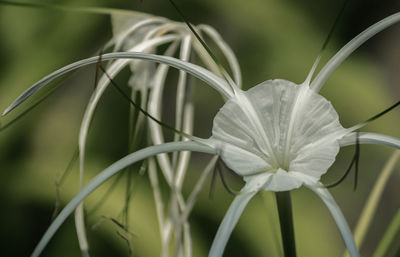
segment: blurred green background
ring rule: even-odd
[[[65,169],[77,145],[79,128],[84,109],[92,91],[95,67],[91,66],[73,73],[54,94],[25,117],[0,134],[0,236],[1,256],[28,256],[49,224],[54,207],[56,191],[54,182],[57,174]],[[280,78],[300,83],[304,80],[341,6],[338,1],[296,0],[218,0],[175,0],[192,23],[206,23],[216,28],[236,53],[242,68],[244,88],[249,88],[267,79]],[[20,93],[45,75],[69,63],[94,55],[111,36],[109,16],[42,9],[16,7],[0,4],[0,111],[4,110]],[[343,126],[348,127],[363,121],[398,101],[400,93],[400,25],[396,25],[379,34],[358,50],[338,68],[322,89],[321,94],[331,101],[338,112]],[[99,107],[89,137],[87,168],[87,181],[107,166],[127,154],[128,106],[117,94],[109,89]],[[334,223],[322,202],[308,190],[300,189],[293,192],[296,237],[299,256],[341,256],[344,246]],[[276,231],[279,228],[273,195],[266,193],[255,198],[249,205],[229,241],[225,256],[278,256]],[[353,229],[370,189],[392,149],[382,146],[362,145],[361,150],[361,167],[357,192],[352,190],[353,182],[351,177],[331,191]],[[158,256],[160,244],[153,201],[147,176],[135,175],[136,188],[131,206],[131,229],[136,235],[132,240],[135,256]],[[400,9],[400,3],[395,1],[350,1],[324,56],[322,64],[348,41],[368,26]],[[218,184],[214,199],[209,199],[207,184],[191,218],[195,256],[205,256],[220,222],[233,198]],[[362,256],[370,256],[400,203],[398,193],[399,175],[396,171],[385,191],[365,245],[361,250]],[[109,7],[143,11],[177,20],[180,18],[167,0],[115,1],[64,0],[40,2],[64,5]],[[128,251],[124,241],[116,234],[112,223],[104,222],[96,229],[89,229],[92,256],[128,256]],[[216,93],[203,87],[196,87],[196,108],[195,134],[204,137],[210,136],[213,117],[223,103]],[[79,251],[72,216],[56,235],[42,256],[79,256]],[[99,211],[90,214],[90,210],[105,191],[109,183],[88,199],[87,205],[89,210],[88,221],[90,226],[101,220],[100,215],[116,217],[124,206],[124,182],[121,183]],[[400,137],[400,110],[396,110],[362,129]],[[327,182],[333,181],[343,173],[352,158],[353,146],[341,150],[336,162],[323,179]],[[78,170],[76,166],[61,188],[61,198],[64,205],[78,190]],[[188,191],[198,176],[206,157],[200,155],[193,163],[188,180]],[[3,124],[16,115],[0,119]],[[232,178],[234,185],[239,188],[239,182]]]

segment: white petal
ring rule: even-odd
[[[299,180],[302,180],[305,186],[312,190],[313,192],[317,194],[327,207],[331,214],[340,232],[348,250],[352,257],[360,257],[351,231],[339,207],[327,189],[319,182],[312,177],[305,175],[301,173],[297,173],[293,176],[297,176]]]
[[[89,256],[89,244],[87,239],[85,222],[84,215],[84,207],[82,202],[76,209],[75,212],[75,223],[76,231],[78,239],[79,246],[82,254],[85,257]]]
[[[242,213],[244,209],[250,200],[257,192],[248,192],[237,195],[228,210],[219,228],[215,237],[209,253],[208,257],[221,257],[225,248],[229,238]]]
[[[261,158],[262,154],[256,151],[253,152],[250,150],[236,146],[232,144],[226,144],[219,142],[215,147],[219,148],[218,153],[224,161],[226,165],[237,173],[243,176],[251,175],[255,174],[271,169],[272,167],[267,161]]]
[[[234,53],[227,43],[223,40],[221,36],[213,27],[206,25],[199,25],[198,27],[200,31],[204,31],[208,36],[210,36],[217,45],[221,50],[229,64],[229,65],[232,70],[235,82],[238,87],[241,88],[241,80],[242,82],[240,66]]]
[[[259,176],[249,178],[245,186],[239,195],[235,197],[234,201],[233,201],[224,217],[224,218],[217,232],[211,247],[208,257],[221,257],[231,234],[239,219],[241,215],[248,203],[255,194],[262,188],[264,184],[268,182],[270,174],[263,173]]]
[[[348,250],[351,256],[352,257],[358,257],[360,256],[357,249],[352,233],[340,209],[327,189],[321,186],[311,186],[306,184],[307,188],[308,187],[318,195],[327,207],[336,223],[337,226],[340,232]]]
[[[358,35],[338,51],[328,62],[321,70],[312,83],[311,86],[312,89],[317,92],[321,89],[325,82],[336,68],[354,51],[361,45],[373,36],[381,31],[394,24],[400,21],[400,11],[374,24],[368,28]]]
[[[292,175],[296,172],[286,172],[285,170],[279,169],[275,172],[277,173],[272,174],[269,182],[264,185],[263,189],[267,191],[272,191],[276,192],[283,191],[287,191],[289,187],[291,189],[299,188],[303,183],[302,181],[295,176]]]
[[[232,90],[225,80],[211,72],[199,66],[170,57],[142,53],[126,52],[121,52],[117,53],[111,53],[102,55],[102,60],[104,61],[118,59],[141,59],[166,64],[172,67],[185,71],[202,80],[221,93],[224,97],[229,98],[233,95]],[[84,66],[98,62],[98,56],[84,59],[66,66],[46,76],[26,90],[1,114],[4,116],[23,102],[37,91],[59,76]]]
[[[382,134],[376,133],[365,132],[361,132],[358,139],[360,144],[372,144],[385,145],[400,149],[400,139],[398,138]],[[353,132],[339,140],[340,147],[345,146],[352,145],[356,144],[356,133]]]
[[[149,97],[148,112],[154,117],[159,120],[161,120],[161,116],[162,96],[165,84],[165,80],[170,66],[164,65],[159,65],[154,75],[153,82],[154,87],[151,91]],[[164,154],[161,154],[156,157],[160,166],[161,170],[169,186],[172,184],[173,177],[174,172],[168,155]],[[157,123],[152,120],[149,120],[149,129],[151,133],[151,139],[155,145],[161,144],[165,142],[164,138],[164,134],[161,127]],[[169,46],[165,53],[167,55],[173,54],[177,48],[175,44]]]

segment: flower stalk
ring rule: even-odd
[[[285,257],[296,257],[296,252],[295,239],[293,221],[293,216],[291,198],[290,191],[285,191],[281,192],[276,192],[276,198],[279,217],[281,233],[283,248]]]

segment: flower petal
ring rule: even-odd
[[[318,182],[316,182],[308,177],[303,175],[298,174],[303,181],[306,187],[307,187],[317,194],[327,207],[336,223],[337,226],[341,234],[344,241],[349,252],[352,257],[359,257],[359,253],[356,245],[351,231],[339,207],[327,189],[323,185]]]
[[[292,175],[296,173],[297,172],[286,172],[286,171],[282,169],[277,169],[276,173],[272,174],[269,182],[264,185],[263,189],[267,191],[279,192],[280,191],[285,191],[289,188],[293,189],[298,188],[304,183],[295,176]]]
[[[360,132],[358,138],[360,144],[372,144],[385,145],[400,149],[400,139],[398,138],[382,134],[376,133],[364,132]],[[340,146],[342,147],[356,144],[356,141],[357,133],[352,133],[347,135],[341,139],[339,141]]]
[[[152,82],[153,88],[149,95],[148,112],[154,117],[159,120],[161,120],[161,116],[162,96],[165,84],[165,80],[168,74],[169,66],[165,65],[159,65],[156,70],[153,76],[154,77]],[[165,154],[161,154],[156,156],[162,172],[169,186],[171,186],[173,181],[174,173],[169,157]],[[152,142],[157,145],[165,142],[164,138],[164,134],[162,128],[155,122],[149,119],[149,128]],[[176,50],[176,45],[170,45],[166,51],[165,51],[164,55],[172,55]]]
[[[116,53],[110,53],[102,55],[102,61],[117,59],[141,59],[166,64],[172,67],[185,71],[202,80],[221,93],[224,97],[229,98],[233,96],[233,91],[226,81],[220,77],[202,67],[170,57],[149,54],[130,52],[118,52]],[[41,88],[56,78],[71,71],[87,65],[97,63],[99,58],[96,56],[90,58],[84,59],[66,66],[48,75],[37,82],[21,94],[2,114],[4,116],[23,102]]]
[[[75,210],[75,226],[78,239],[79,246],[82,254],[82,256],[86,257],[90,256],[89,253],[89,244],[87,239],[85,222],[84,215],[84,208],[83,203],[80,203],[78,207]]]
[[[263,173],[262,176],[255,176],[247,181],[246,185],[238,196],[236,196],[234,200],[230,206],[222,222],[219,227],[211,247],[208,257],[221,257],[223,253],[228,241],[231,234],[241,215],[248,203],[257,192],[267,183],[269,179],[271,174],[267,173]]]
[[[327,189],[322,187],[308,187],[318,195],[325,204],[329,210],[337,225],[342,235],[342,237],[351,256],[354,257],[360,257],[351,231],[340,209]]]
[[[228,240],[244,209],[250,200],[257,192],[245,192],[247,193],[242,193],[235,197],[235,198],[228,210],[218,230],[209,253],[208,257],[218,257],[222,256],[224,250],[228,241]]]
[[[233,144],[223,143],[220,141],[213,140],[211,137],[210,141],[218,142],[212,144],[218,149],[218,153],[224,161],[226,165],[237,173],[243,176],[252,175],[257,174],[264,171],[272,169],[272,167],[267,160],[263,159],[261,153],[257,152],[257,150],[252,151],[248,148],[244,147],[239,147]]]
[[[242,83],[241,72],[239,64],[237,59],[233,51],[214,28],[210,26],[202,24],[203,25],[198,25],[198,27],[200,31],[204,31],[207,35],[211,37],[215,43],[221,50],[229,64],[230,67],[233,73],[235,83],[240,89]]]
[[[354,51],[361,45],[373,36],[390,26],[400,21],[400,11],[374,24],[362,32],[353,39],[338,51],[328,62],[321,70],[311,84],[311,88],[316,92],[320,90],[326,81],[336,68]]]

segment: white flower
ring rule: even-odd
[[[274,191],[274,192],[291,190],[304,185],[315,190],[320,187],[319,180],[321,175],[325,173],[333,163],[340,147],[338,140],[350,132],[341,126],[336,112],[330,102],[312,90],[307,82],[300,85],[284,80],[270,80],[245,91],[237,89],[234,96],[228,100],[215,117],[212,136],[209,140],[228,167],[243,177],[246,183],[239,196],[235,199],[218,232],[209,256],[221,256],[229,235],[248,201],[260,190]],[[345,229],[342,233],[353,256],[358,256],[350,231],[345,224]],[[346,224],[343,218],[340,214],[339,221]]]
[[[211,139],[191,137],[192,141],[175,142],[148,147],[128,155],[107,168],[82,189],[78,194],[63,210],[51,225],[34,251],[33,256],[38,256],[62,223],[85,198],[99,186],[121,170],[138,161],[162,153],[177,151],[196,151],[219,155],[227,165],[244,179],[246,183],[240,194],[235,198],[221,224],[209,253],[209,257],[221,257],[231,233],[247,204],[259,190],[282,191],[292,190],[303,185],[314,191],[324,202],[334,218],[349,251],[353,257],[359,256],[350,230],[339,208],[327,190],[319,181],[320,176],[325,173],[332,164],[341,146],[356,144],[354,129],[360,128],[363,124],[357,125],[349,129],[343,128],[339,122],[337,114],[330,102],[317,93],[336,67],[361,44],[380,31],[393,24],[400,21],[400,12],[375,24],[360,34],[339,51],[325,66],[311,83],[311,78],[315,65],[304,83],[298,85],[285,80],[277,80],[267,81],[247,91],[242,91],[234,82],[224,79],[204,68],[172,57],[133,52],[111,53],[102,55],[102,60],[111,60],[126,61],[130,59],[147,60],[166,64],[187,72],[201,79],[220,92],[228,100],[215,117]],[[54,78],[74,69],[98,61],[98,57],[92,57],[67,66],[47,76],[30,88],[7,109],[6,113],[15,107]],[[385,144],[400,148],[400,140],[385,135],[369,133],[360,133],[359,143]],[[110,72],[114,77],[117,71]]]
[[[355,135],[351,132],[366,124],[358,124],[349,129],[342,128],[336,112],[331,103],[317,93],[329,76],[342,61],[360,45],[375,34],[394,23],[400,21],[400,12],[375,24],[363,32],[347,44],[332,58],[311,83],[311,78],[319,59],[315,63],[305,82],[299,85],[285,80],[269,80],[246,91],[234,88],[231,96],[215,117],[212,137],[208,140],[210,145],[215,148],[228,167],[243,177],[246,183],[240,194],[233,201],[218,230],[208,257],[218,257],[222,255],[230,235],[240,216],[250,199],[260,190],[277,191],[288,191],[304,185],[312,190],[324,201],[336,222],[348,249],[352,257],[359,256],[352,234],[339,208],[328,191],[319,181],[321,175],[325,173],[333,163],[341,145],[355,144]],[[358,138],[360,143],[370,143],[385,144],[400,148],[400,140],[379,134],[365,133]]]
[[[297,85],[289,81],[283,80],[271,80],[256,86],[247,91],[238,90],[235,95],[223,106],[214,119],[213,134],[211,138],[221,157],[230,168],[247,180],[267,173],[269,183],[265,186],[264,190],[281,191],[289,190],[300,187],[302,182],[298,177],[307,176],[318,181],[321,175],[325,173],[334,161],[339,149],[338,140],[349,132],[339,124],[338,116],[332,105],[324,98],[310,89],[308,84]]]

